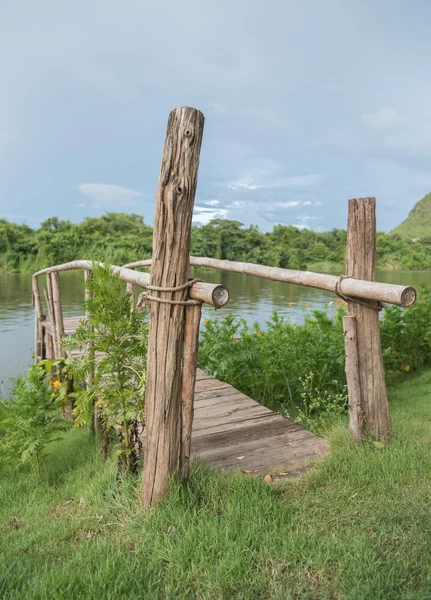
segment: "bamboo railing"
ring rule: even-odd
[[[34,273],[32,279],[33,303],[35,310],[35,361],[37,362],[45,358],[59,358],[64,357],[64,352],[61,346],[61,341],[65,332],[59,278],[59,273],[74,270],[82,270],[86,273],[90,273],[93,269],[95,264],[102,264],[86,260],[78,260],[46,268]],[[189,298],[198,300],[216,308],[223,306],[227,303],[229,296],[227,288],[223,285],[197,281],[189,289]],[[138,272],[131,269],[111,265],[112,272],[129,286],[137,286],[144,289],[150,281],[150,274]],[[45,300],[47,307],[47,315],[43,310],[38,278],[46,274],[46,289],[44,289]]]

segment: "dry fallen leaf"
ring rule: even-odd
[[[249,474],[253,472],[250,470],[244,469],[242,472],[246,474]]]
[[[81,506],[85,506],[86,505],[86,501],[84,497],[81,497],[79,501],[79,505]]]
[[[246,457],[244,456],[241,456],[237,457],[237,460],[242,460]]]
[[[92,539],[93,536],[94,538],[95,533],[94,535],[93,529],[90,528],[87,534],[86,538],[88,539]]]
[[[12,516],[11,519],[12,524],[12,528],[15,530],[18,530],[19,528],[19,521],[16,517]]]
[[[268,483],[272,483],[273,479],[272,479],[271,475],[267,474],[264,478],[264,481]]]
[[[354,509],[354,514],[357,515],[359,514],[359,510],[357,508],[355,511]]]
[[[73,500],[75,498],[71,497],[67,499],[65,503],[65,505],[66,505],[70,504]]]
[[[169,534],[175,533],[176,531],[176,527],[172,524],[171,524],[168,529],[167,532]]]
[[[288,473],[286,472],[279,472],[278,474],[283,477],[288,475]]]

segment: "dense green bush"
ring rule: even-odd
[[[143,217],[135,214],[109,213],[97,218],[87,218],[77,224],[54,217],[46,219],[37,230],[0,219],[0,270],[11,271],[29,271],[77,259],[91,259],[120,264],[150,257],[152,250],[152,228],[144,223]],[[260,232],[256,226],[244,227],[239,221],[216,219],[205,225],[192,228],[191,251],[193,255],[249,262],[285,268],[321,270],[342,269],[346,242],[346,231],[337,229],[326,232],[317,232],[292,226],[276,225],[271,232]],[[377,267],[384,268],[431,269],[431,238],[424,238],[413,243],[411,238],[379,232],[377,236]]]
[[[223,320],[207,320],[202,331],[199,354],[199,364],[204,370],[229,383],[267,406],[287,411],[291,417],[299,416],[303,422],[313,429],[316,424],[315,416],[327,412],[328,404],[333,406],[332,413],[340,413],[346,405],[344,363],[344,346],[342,320],[345,310],[341,305],[332,319],[323,311],[312,311],[306,314],[304,324],[298,325],[282,318],[275,312],[264,329],[256,323],[250,326],[244,319],[236,319],[230,315]],[[431,296],[429,290],[423,288],[416,305],[409,309],[390,307],[385,310],[381,318],[382,345],[387,382],[392,382],[405,374],[431,365]]]
[[[59,439],[60,435],[69,425],[61,416],[59,404],[53,400],[53,396],[45,377],[45,370],[39,366],[32,366],[26,373],[15,379],[8,399],[0,401],[0,466],[8,464],[19,466],[29,464],[37,477],[39,477],[41,457],[49,444]]]

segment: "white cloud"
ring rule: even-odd
[[[217,206],[221,203],[219,202],[221,201],[215,199],[211,200],[203,201],[203,205],[204,204],[208,206]]]
[[[319,173],[315,174],[312,174],[300,176],[282,177],[273,177],[266,180],[264,179],[258,180],[250,176],[244,176],[236,180],[227,181],[226,186],[231,189],[236,190],[247,189],[245,190],[268,189],[283,189],[293,186],[304,187],[319,184],[323,179],[323,174]]]
[[[221,103],[215,102],[209,102],[208,105],[209,109],[210,109],[217,115],[225,115],[228,111],[228,107],[225,105]]]
[[[227,209],[220,208],[216,209],[197,206],[195,206],[193,216],[193,223],[205,225],[206,224],[213,219],[220,218],[226,218],[228,213]]]
[[[294,207],[300,204],[300,202],[298,201],[289,201],[285,202],[275,202],[271,205],[274,207],[281,208],[289,208]]]
[[[144,194],[135,190],[116,185],[96,183],[86,183],[78,186],[78,190],[92,200],[92,208],[115,208],[127,206],[132,206],[136,205],[136,198],[144,196]]]
[[[386,108],[379,111],[375,113],[363,114],[361,118],[363,124],[371,129],[376,130],[386,130],[395,126],[397,126],[405,122],[406,118],[398,113],[395,109],[390,108]]]

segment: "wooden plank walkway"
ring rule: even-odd
[[[311,433],[299,425],[263,406],[228,384],[220,381],[198,369],[195,393],[195,411],[192,436],[192,454],[218,468],[229,470],[237,469],[259,475],[263,475],[273,472],[286,473],[313,461],[322,458],[328,454],[328,444],[324,439]],[[69,334],[76,330],[81,317],[64,318],[65,333]],[[45,326],[48,332],[51,325],[47,322]]]

